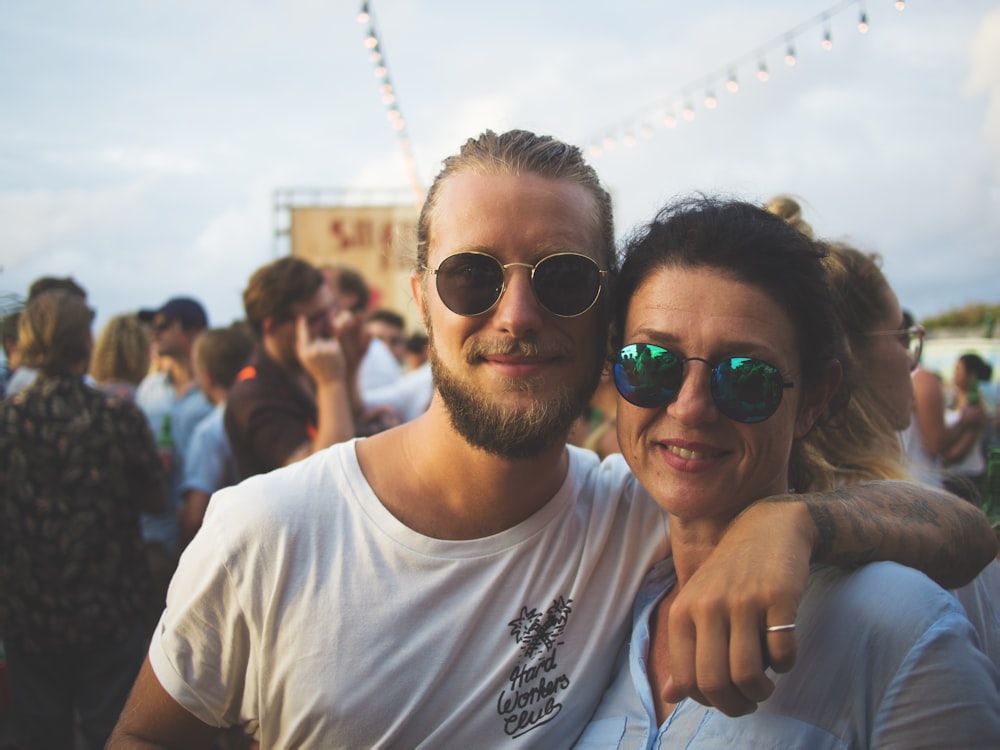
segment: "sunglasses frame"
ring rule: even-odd
[[[915,370],[920,363],[924,344],[926,337],[926,330],[922,325],[916,324],[903,328],[892,330],[865,332],[861,335],[868,336],[882,336],[893,335],[901,337],[905,335],[907,338],[907,343],[906,348],[911,360],[910,369],[911,371]],[[916,339],[916,344],[911,352],[911,343]]]
[[[601,296],[609,270],[601,269],[597,261],[584,254],[568,251],[553,253],[540,259],[534,264],[522,262],[503,263],[493,255],[480,251],[462,251],[443,258],[436,269],[422,264],[422,270],[437,277],[436,286],[438,296],[451,312],[464,317],[477,317],[487,314],[496,308],[507,288],[507,268],[522,267],[530,269],[529,279],[532,291],[538,304],[549,313],[561,318],[573,318],[584,314],[592,309]],[[539,296],[535,283],[535,273],[538,267],[549,260],[567,256],[582,258],[594,265],[599,275],[597,289],[591,302],[581,311],[570,314],[563,314],[553,311]],[[470,255],[483,257],[492,261],[500,269],[501,281],[499,292],[490,306],[480,312],[466,313],[453,309],[445,299],[440,287],[440,268],[452,258]]]
[[[764,422],[776,413],[781,404],[784,391],[794,387],[794,381],[786,381],[779,368],[765,361],[755,357],[734,356],[726,357],[714,363],[700,357],[681,357],[666,347],[646,342],[634,342],[622,346],[610,360],[616,390],[627,402],[640,408],[655,409],[663,408],[674,402],[679,395],[686,376],[683,369],[685,364],[692,361],[704,362],[710,369],[711,377],[710,391],[713,403],[719,412],[731,420],[743,424],[758,424]],[[766,366],[775,373],[782,386],[778,392],[777,399],[770,411],[762,416],[749,418],[731,413],[729,407],[716,392],[716,384],[720,378],[719,369],[722,364],[736,359],[749,360]],[[681,378],[679,387],[671,396],[662,402],[648,405],[634,402],[623,390],[619,380],[624,364],[622,354],[627,349],[640,346],[672,355],[676,360],[676,366],[681,367]]]

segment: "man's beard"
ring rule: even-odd
[[[528,406],[499,404],[491,395],[471,385],[446,368],[437,353],[432,332],[430,338],[430,360],[434,383],[449,413],[452,426],[472,445],[496,456],[510,460],[531,458],[548,448],[565,441],[569,428],[590,401],[600,379],[603,363],[599,350],[590,362],[584,363],[576,381],[561,383],[553,396],[544,400],[536,399]],[[526,342],[514,342],[499,348],[473,344],[463,348],[463,358],[469,362],[486,353],[510,353],[537,354],[539,346]],[[543,378],[509,378],[509,390],[530,393],[542,382]]]

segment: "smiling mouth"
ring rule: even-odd
[[[664,445],[665,450],[686,460],[695,460],[706,459],[721,456],[724,452],[716,452],[712,453],[692,450],[673,445]]]

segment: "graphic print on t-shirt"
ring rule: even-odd
[[[567,675],[560,671],[557,659],[557,647],[562,643],[559,639],[565,628],[571,611],[572,599],[567,600],[560,596],[542,613],[534,608],[523,607],[517,617],[508,623],[512,636],[519,645],[521,658],[510,674],[509,687],[501,692],[497,704],[497,710],[504,722],[504,732],[513,739],[553,720],[563,708],[558,699],[560,693],[568,688],[570,681]]]

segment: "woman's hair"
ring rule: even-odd
[[[959,359],[962,363],[969,377],[974,381],[988,381],[992,379],[993,367],[977,354],[971,352],[962,355]]]
[[[74,292],[63,289],[54,289],[40,294],[28,303],[20,318],[18,339],[24,365],[38,370],[41,375],[50,376],[75,375],[81,365],[85,365],[90,355],[92,343],[91,329],[94,313],[87,305],[85,298]]]
[[[103,327],[95,341],[89,373],[97,384],[121,382],[138,385],[149,371],[151,358],[150,345],[151,337],[147,326],[134,314],[125,314],[112,317]]]
[[[661,210],[651,222],[638,228],[626,242],[617,290],[613,331],[614,348],[621,347],[629,301],[641,283],[661,268],[708,268],[763,291],[786,312],[795,329],[803,387],[821,384],[827,376],[829,363],[836,357],[836,325],[824,267],[821,262],[826,252],[825,247],[816,243],[775,215],[750,203],[713,197],[697,196],[674,202]],[[801,487],[808,483],[808,477],[801,474],[809,466],[796,458],[800,448],[797,444],[793,446],[791,486]],[[705,306],[709,309],[713,300],[705,299]]]
[[[225,328],[215,328],[204,331],[194,340],[192,355],[198,367],[206,371],[214,383],[226,389],[232,386],[241,370],[245,367],[250,358],[254,348],[254,339],[246,324],[238,323]]]
[[[821,490],[876,479],[909,479],[899,436],[884,410],[884,406],[871,390],[868,372],[861,355],[874,341],[866,335],[877,328],[890,312],[890,287],[880,268],[881,258],[875,253],[866,253],[842,243],[827,243],[829,253],[823,262],[831,288],[836,318],[840,328],[838,357],[843,369],[843,381],[827,408],[802,442],[801,458],[812,483],[800,489]]]
[[[781,194],[771,198],[765,206],[766,210],[785,220],[788,224],[810,238],[814,236],[812,226],[802,218],[802,210],[798,201],[789,195]]]

